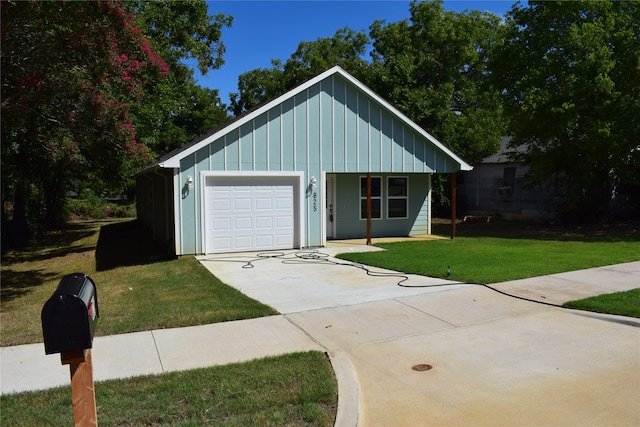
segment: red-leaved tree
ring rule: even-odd
[[[135,16],[124,11],[118,1],[93,1],[31,2],[1,3],[1,20],[2,98],[1,102],[2,138],[2,202],[12,201],[13,212],[8,232],[24,238],[29,230],[46,230],[61,220],[65,195],[70,182],[100,180],[107,189],[120,190],[132,170],[149,160],[148,150],[136,140],[135,131],[129,112],[132,103],[141,102],[148,79],[162,78],[169,70],[167,63],[154,50],[146,37],[134,23]]]

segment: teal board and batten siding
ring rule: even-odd
[[[176,180],[176,197],[184,186],[188,176],[194,177],[194,185],[176,210],[177,235],[180,241],[179,253],[202,253],[200,181],[200,173],[204,171],[305,171],[304,183],[314,176],[319,180],[323,173],[409,173],[413,174],[450,173],[459,170],[460,166],[446,153],[399,117],[397,111],[393,111],[339,73],[334,73],[300,91],[293,91],[293,96],[286,95],[247,115],[198,143],[197,151],[186,150],[179,163],[179,175]],[[306,241],[301,246],[321,246],[324,215],[323,209],[313,210],[313,197],[308,196],[303,204],[304,234]]]
[[[431,174],[372,174],[373,177],[381,177],[382,187],[381,202],[382,210],[380,219],[372,219],[371,226],[372,237],[396,236],[408,236],[430,234],[429,218],[431,181]],[[340,239],[361,238],[366,235],[366,219],[360,219],[360,178],[365,176],[358,174],[339,174],[335,176],[336,188],[341,190],[336,192],[334,209],[333,209],[335,225],[335,238]],[[388,218],[387,206],[388,198],[387,177],[406,176],[408,184],[408,199],[407,204],[408,210],[406,218]]]

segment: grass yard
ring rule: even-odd
[[[76,272],[86,273],[96,281],[101,318],[95,334],[106,335],[162,328],[186,326],[265,316],[276,314],[273,309],[247,297],[218,280],[192,257],[169,259],[159,249],[142,237],[133,221],[90,221],[71,224],[66,232],[49,234],[25,249],[8,253],[2,260],[2,277],[0,321],[2,346],[42,342],[40,311],[64,275]],[[197,425],[244,426],[249,425],[332,426],[337,410],[337,385],[329,360],[322,352],[308,352],[211,368],[95,383],[99,424],[124,426],[151,425]],[[69,425],[73,422],[70,386],[48,390],[0,396],[0,426]]]
[[[98,418],[99,424],[123,426],[160,425],[199,426],[204,425],[229,426],[332,426],[337,408],[337,386],[329,360],[322,352],[307,352],[263,359],[245,363],[128,379],[99,382],[95,384]],[[70,386],[43,391],[0,396],[1,410],[0,425],[7,426],[71,425],[73,421]]]
[[[276,314],[273,309],[247,297],[238,291],[222,283],[192,257],[167,260],[159,250],[141,236],[133,221],[91,221],[71,224],[66,232],[48,235],[23,250],[10,252],[3,258],[1,269],[2,281],[0,310],[1,346],[42,342],[40,315],[43,304],[53,294],[62,276],[75,272],[86,273],[96,282],[100,314],[100,319],[96,332],[96,336],[165,328],[179,327],[266,316]]]
[[[387,251],[379,252],[340,254],[340,258],[369,265],[405,272],[472,283],[493,283],[640,260],[640,224],[617,227],[566,228],[508,222],[497,222],[484,224],[458,224],[456,239],[426,240],[375,244]],[[448,231],[448,224],[434,225],[434,233],[445,235]]]
[[[385,252],[352,253],[339,255],[341,258],[365,264],[399,271],[472,283],[494,283],[632,261],[640,260],[640,242],[594,242],[522,240],[484,237],[459,237],[454,240],[415,241],[392,243],[381,243],[376,246],[384,248]],[[449,267],[451,274],[447,276]]]
[[[340,254],[340,258],[364,264],[398,271],[471,283],[494,283],[640,260],[640,228],[637,223],[623,226],[579,227],[566,228],[505,222],[483,224],[458,224],[458,238],[449,239],[377,244],[387,251],[378,252]],[[640,305],[638,298],[639,289],[614,296],[603,296],[566,304],[579,309],[639,317]],[[446,235],[449,226],[444,224],[434,227],[434,232]]]
[[[640,287],[629,291],[605,294],[580,300],[567,302],[564,306],[571,308],[602,313],[616,314],[631,317],[640,318]]]

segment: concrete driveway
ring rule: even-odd
[[[481,286],[378,270],[366,271],[333,258],[336,252],[378,250],[372,247],[343,245],[339,248],[324,248],[322,252],[294,251],[199,257],[202,263],[224,282],[281,311],[281,315],[214,324],[96,337],[93,350],[94,378],[98,381],[233,363],[298,351],[319,350],[328,352],[336,372],[339,396],[337,426],[640,426],[640,320],[563,309],[510,297]],[[640,261],[491,285],[497,290],[539,301],[556,304],[583,297],[640,287]],[[45,356],[42,344],[0,348],[0,390],[2,394],[43,389],[69,383],[69,369],[56,354]]]
[[[320,252],[246,254],[199,257],[200,261],[222,281],[275,308],[326,350],[333,358],[353,367],[355,384],[350,387],[352,395],[339,397],[351,401],[353,414],[340,420],[346,425],[381,426],[430,426],[434,425],[525,426],[635,426],[640,425],[640,320],[568,310],[509,297],[482,286],[410,275],[398,286],[404,275],[376,269],[373,277],[360,268],[344,265],[330,256],[346,250],[378,250],[372,247],[325,248]],[[545,302],[560,303],[575,298],[640,287],[640,262],[636,262],[493,285],[498,289]]]

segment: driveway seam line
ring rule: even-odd
[[[328,352],[330,351],[328,347],[327,347],[318,340],[303,328],[285,314],[281,314],[286,320],[303,333],[308,337],[314,342],[320,346],[326,351],[324,352]]]

